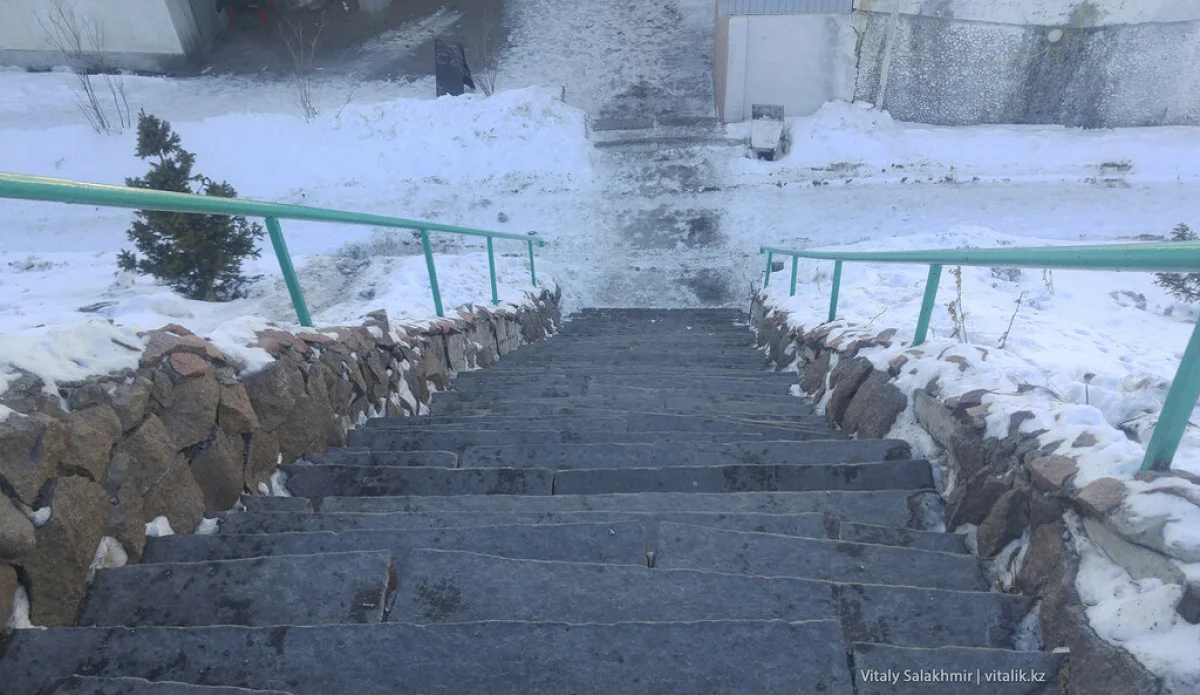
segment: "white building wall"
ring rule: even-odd
[[[132,53],[182,55],[184,50],[165,0],[71,0],[78,16],[95,22],[103,31],[105,51],[115,53]],[[34,51],[51,51],[55,48],[47,39],[38,19],[45,16],[50,4],[49,0],[3,0],[0,4],[0,49]]]
[[[750,118],[753,104],[775,104],[784,106],[786,117],[811,115],[823,104],[831,100],[851,100],[854,95],[856,74],[855,53],[857,39],[850,14],[796,14],[792,15],[737,15],[730,17],[728,61],[723,114],[728,123]]]

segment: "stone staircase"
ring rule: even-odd
[[[491,369],[458,375],[454,390],[435,395],[427,417],[374,420],[350,435],[350,446],[284,466],[293,497],[247,497],[244,510],[227,513],[217,534],[149,538],[142,564],[97,572],[77,628],[18,631],[0,662],[0,688],[5,695],[64,694],[228,695],[251,692],[302,695],[391,695],[395,693],[627,694],[763,693],[845,695],[912,693],[1059,693],[1060,654],[1016,650],[1029,599],[993,591],[960,536],[942,533],[929,463],[912,459],[904,441],[852,440],[828,428],[807,402],[788,394],[797,376],[769,371],[738,311],[597,310],[566,324],[559,335],[507,357]]]

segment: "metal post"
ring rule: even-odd
[[[1169,470],[1175,454],[1188,425],[1190,418],[1200,396],[1200,322],[1192,334],[1157,421],[1143,461],[1142,470]]]
[[[834,272],[832,282],[832,287],[830,305],[828,317],[828,321],[833,322],[836,318],[837,307],[839,298],[842,269],[842,261],[835,261]]]
[[[265,219],[270,238],[295,310],[300,323],[303,327],[313,327],[313,323],[308,310],[305,299],[298,281],[278,218],[269,217]]]
[[[493,243],[493,237],[487,237],[487,248],[492,298],[492,305],[498,305],[497,277],[496,276]]]
[[[765,277],[763,287],[765,288],[769,286],[769,282],[771,273],[773,258],[773,252],[769,251],[767,253],[767,261]]]
[[[444,317],[443,307],[430,243],[429,233],[428,229],[421,229],[420,233],[427,266],[436,313],[438,317]]]
[[[793,255],[792,258],[790,289],[789,296],[794,296],[796,291],[796,287],[798,264],[798,256]]]
[[[916,332],[912,346],[917,346],[925,342],[939,285],[942,269],[942,265],[930,265],[922,306],[921,306]]]
[[[528,249],[530,265],[531,282],[534,287],[537,287],[537,282],[534,261],[534,244],[533,240],[528,240]]]

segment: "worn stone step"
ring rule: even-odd
[[[925,506],[939,512],[940,498],[930,491],[899,491],[851,492],[825,491],[819,492],[722,493],[645,493],[602,495],[517,496],[513,495],[480,496],[370,497],[325,497],[318,508],[323,512],[390,512],[477,511],[500,512],[628,511],[660,512],[691,511],[762,513],[829,513],[848,521],[921,530],[941,530],[928,527]]]
[[[402,430],[351,430],[349,438],[351,444],[368,446],[378,451],[447,450],[458,452],[473,446],[532,446],[555,443],[650,443],[766,441],[788,439],[797,441],[838,438],[837,432],[761,427],[736,427],[735,431],[717,432],[688,431],[640,432],[607,432],[560,430],[439,431],[422,429]]]
[[[782,464],[853,463],[907,459],[910,455],[910,446],[906,441],[870,439],[852,440],[815,439],[799,442],[789,440],[714,444],[710,443],[638,444],[544,444],[533,446],[478,446],[464,449],[459,461],[460,467],[501,467],[529,465],[536,461],[538,465],[561,470],[590,468],[694,466],[744,464]],[[372,455],[379,459],[384,454],[377,452]]]
[[[511,356],[543,353],[570,352],[579,350],[592,351],[654,351],[662,353],[681,351],[689,353],[701,350],[735,350],[758,351],[754,335],[748,332],[731,335],[703,335],[690,331],[684,336],[668,336],[650,343],[642,337],[629,335],[611,336],[553,335],[542,341],[523,346]]]
[[[663,522],[659,527],[655,566],[667,569],[679,568],[698,569],[763,576],[792,576],[841,582],[897,585],[969,591],[984,591],[989,587],[977,559],[971,556],[878,545],[802,538],[762,533],[730,531]]]
[[[561,376],[566,379],[584,379],[592,381],[609,381],[615,383],[641,383],[649,388],[655,385],[652,381],[665,382],[668,387],[675,384],[726,384],[733,383],[746,384],[763,383],[788,385],[797,383],[800,375],[794,371],[747,370],[714,369],[709,365],[692,368],[651,368],[640,366],[629,367],[616,365],[601,367],[582,366],[570,369],[541,365],[516,366],[497,363],[486,369],[457,373],[455,383],[477,380],[555,377]]]
[[[280,511],[309,512],[313,511],[311,503],[308,499],[297,497],[287,497],[256,495],[243,495],[241,501],[245,510],[251,511],[275,512]]]
[[[302,457],[303,462],[311,464],[382,465],[413,467],[448,468],[459,468],[459,455],[453,452],[425,451],[393,452],[376,452],[363,448],[347,448],[330,449],[325,452],[307,454]]]
[[[813,693],[850,695],[852,689],[844,642],[837,621],[700,621],[696,622],[585,624],[502,622],[462,623],[421,626],[399,623],[372,625],[277,628],[72,628],[17,631],[0,666],[0,681],[15,693],[35,693],[60,678],[82,670],[97,676],[154,674],[156,679],[268,688],[284,685],[296,695],[394,695],[398,693],[487,693],[491,695],[561,695],[565,693],[603,693],[607,695],[672,695],[766,693]]]
[[[534,391],[553,387],[574,395],[629,396],[644,397],[654,395],[672,397],[717,398],[723,400],[741,400],[771,404],[773,398],[790,397],[797,401],[804,400],[790,394],[790,388],[795,379],[767,381],[755,379],[682,379],[649,375],[621,376],[617,375],[588,377],[553,373],[547,374],[531,373],[515,376],[494,374],[472,379],[456,378],[451,392],[491,393],[501,390],[518,389]],[[757,402],[755,397],[764,399]]]
[[[645,565],[647,542],[643,525],[637,522],[610,522],[602,523],[516,525],[421,529],[362,530],[339,532],[300,532],[241,534],[177,535],[148,539],[142,563],[225,560],[269,556],[313,554],[348,551],[387,551],[399,562],[413,548],[426,547],[477,552],[516,558]]]
[[[828,584],[792,578],[763,578],[685,570],[657,570],[644,567],[520,560],[463,552],[422,549],[411,551],[399,573],[399,586],[387,620],[421,624],[508,620],[583,623],[636,621],[643,622],[718,620],[836,620],[837,606]]]
[[[625,417],[610,415],[582,416],[563,416],[548,418],[511,416],[456,418],[452,416],[430,417],[375,418],[368,420],[362,429],[378,431],[390,430],[473,431],[519,429],[566,429],[594,431],[621,432],[629,431],[629,424]]]
[[[432,417],[524,417],[609,416],[615,413],[624,416],[629,413],[648,410],[665,415],[730,417],[771,423],[786,422],[813,416],[812,407],[796,398],[796,404],[756,406],[750,403],[717,403],[709,405],[694,402],[640,401],[585,397],[562,399],[533,399],[523,402],[501,401],[480,403],[458,402],[431,408]]]
[[[797,398],[786,396],[764,396],[774,402],[761,404],[750,401],[735,401],[723,400],[718,397],[627,396],[612,397],[596,395],[542,398],[524,398],[517,394],[506,393],[493,395],[460,396],[449,398],[435,397],[430,404],[430,416],[441,416],[478,414],[515,416],[522,411],[538,414],[563,411],[569,414],[604,416],[610,411],[623,412],[651,412],[680,415],[713,415],[758,420],[808,416],[816,414],[811,405]]]
[[[722,389],[718,386],[708,389],[638,389],[629,387],[575,386],[557,385],[539,386],[534,384],[496,388],[482,381],[478,387],[436,393],[431,400],[431,415],[447,404],[456,403],[527,405],[531,403],[546,404],[556,401],[560,404],[593,404],[613,408],[645,408],[658,405],[702,407],[736,407],[748,410],[788,406],[800,411],[812,411],[807,400],[789,394],[788,389],[778,385],[772,386],[769,393],[749,393]]]
[[[719,466],[683,466],[644,468],[592,468],[557,471],[553,477],[554,494],[597,494],[655,492],[691,492],[704,493],[851,490],[860,491],[934,489],[931,467],[924,459],[875,463],[815,464],[743,464]]]
[[[456,528],[495,525],[521,525],[638,522],[647,529],[647,538],[655,534],[657,522],[668,521],[735,530],[756,531],[819,538],[837,538],[840,524],[836,518],[819,513],[793,514],[696,512],[657,512],[578,511],[574,512],[401,512],[379,513],[304,513],[294,512],[230,513],[222,525],[222,534],[237,534],[367,530],[391,530]]]
[[[960,534],[928,531],[917,531],[910,529],[852,522],[844,522],[839,525],[839,533],[837,537],[841,540],[859,543],[908,547],[925,550],[959,554],[968,554],[965,536]]]
[[[511,559],[465,552],[424,549],[412,551],[399,571],[399,586],[387,620],[428,623],[494,620],[560,620],[571,622],[610,620],[799,619],[838,618],[848,639],[906,646],[959,646],[1011,648],[1018,625],[1030,610],[1030,599],[1014,595],[875,585],[841,584],[813,579],[757,577],[702,571]],[[453,605],[444,600],[447,594],[454,596]]]
[[[481,468],[459,469],[395,466],[360,466],[337,464],[293,464],[280,467],[287,474],[286,487],[293,495],[304,497],[327,495],[360,496],[431,495],[552,495],[554,470],[546,468]]]
[[[165,626],[188,627],[212,625],[266,626],[273,625],[309,625],[381,622],[384,600],[393,571],[391,553],[377,551],[325,553],[250,559],[143,564],[98,570],[89,590],[79,623],[84,626]]]
[[[599,432],[697,431],[710,432],[732,431],[736,432],[773,433],[776,429],[788,431],[798,430],[829,433],[831,439],[840,436],[827,423],[823,416],[798,415],[786,420],[763,420],[748,416],[714,414],[686,415],[667,414],[643,409],[616,415],[603,414],[549,417],[528,417],[516,415],[481,417],[465,417],[443,416],[437,419],[428,417],[378,418],[369,421],[364,430],[379,432],[422,430],[444,432],[491,430],[569,430]]]
[[[370,419],[361,428],[369,429],[447,428],[451,426],[462,429],[501,429],[520,428],[533,424],[541,427],[549,424],[555,427],[570,426],[575,423],[603,422],[615,418],[625,421],[627,432],[630,420],[639,420],[644,414],[672,416],[682,418],[715,418],[730,421],[779,427],[792,427],[799,428],[817,426],[823,429],[829,429],[824,417],[801,413],[761,415],[750,410],[730,412],[716,409],[683,413],[663,411],[642,406],[634,408],[580,408],[569,414],[546,415],[535,411],[517,411],[501,409],[493,414],[479,414],[474,412],[379,418]]]
[[[916,648],[858,642],[853,645],[852,663],[856,695],[958,695],[974,692],[1002,695],[1049,695],[1064,692],[1057,676],[1067,654],[956,647]],[[1038,682],[1018,680],[1023,676],[1029,678],[1034,675],[1044,680]],[[998,676],[1015,677],[1014,683],[995,680]]]
[[[139,678],[114,677],[104,678],[74,675],[64,679],[43,691],[41,695],[292,695],[284,691],[251,689],[235,687],[197,685],[177,682],[151,681]]]
[[[743,379],[764,378],[785,381],[789,379],[794,383],[797,375],[793,372],[776,372],[767,367],[761,369],[742,366],[728,366],[718,363],[705,363],[692,369],[685,365],[617,364],[595,365],[590,363],[573,365],[567,364],[507,364],[501,361],[486,370],[491,374],[504,375],[539,373],[560,373],[584,376],[591,373],[603,372],[622,376],[635,375],[656,375],[662,377],[676,377],[682,379],[693,379],[699,382],[710,376],[728,379]]]
[[[620,354],[536,355],[526,358],[511,355],[496,364],[493,368],[499,371],[506,369],[525,367],[559,368],[569,370],[577,366],[590,368],[611,366],[628,367],[644,366],[652,368],[663,367],[685,368],[691,365],[704,364],[708,369],[723,370],[737,369],[748,371],[774,369],[763,355],[722,354],[714,352],[706,352],[692,356],[663,355],[640,353]]]
[[[523,349],[505,355],[502,359],[503,363],[514,364],[521,362],[540,363],[559,361],[585,361],[613,359],[623,360],[628,364],[635,364],[639,361],[674,362],[682,364],[702,363],[706,361],[729,363],[766,361],[766,355],[748,345],[730,346],[695,346],[666,349],[651,343],[628,347],[592,346],[585,343],[570,343],[564,341],[527,350]]]

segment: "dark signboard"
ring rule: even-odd
[[[435,39],[434,43],[435,53],[435,65],[436,95],[441,96],[445,95],[458,96],[463,94],[466,87],[475,88],[462,44],[455,42]]]

